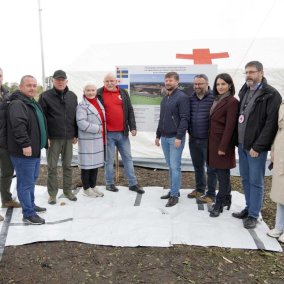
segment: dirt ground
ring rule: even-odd
[[[58,242],[45,242],[13,247],[6,247],[0,266],[0,283],[22,283],[27,284],[36,283],[53,283],[57,284],[76,283],[168,283],[257,283],[284,283],[284,253],[279,253],[257,250],[246,250],[211,247],[202,247],[178,245],[168,248],[145,247],[127,248],[90,245],[81,243],[60,241]],[[136,175],[141,186],[161,186],[169,188],[168,172],[164,170],[157,170],[135,167]],[[265,182],[265,195],[262,212],[265,221],[271,229],[274,225],[276,205],[270,200],[268,195],[271,185],[271,177],[266,177]],[[184,172],[182,176],[182,183],[181,188],[194,188],[194,173]],[[46,166],[41,166],[41,172],[37,184],[46,186]],[[241,181],[239,177],[232,177],[232,188],[241,192]],[[73,168],[73,183],[74,189],[80,179],[80,172],[79,168]],[[127,180],[121,167],[119,185],[127,186]],[[100,168],[98,178],[98,185],[104,185],[103,172]],[[58,185],[62,188],[62,182],[61,177]],[[61,168],[58,168],[59,178],[61,175]]]

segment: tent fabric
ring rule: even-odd
[[[284,52],[284,37],[279,38],[266,38],[220,39],[193,40],[179,41],[166,41],[142,43],[100,44],[96,45],[92,45],[66,68],[69,82],[69,88],[77,94],[79,102],[82,97],[82,89],[85,81],[92,81],[98,87],[102,87],[105,74],[115,71],[115,66],[144,65],[193,65],[193,60],[188,60],[176,59],[176,54],[192,54],[194,49],[210,49],[211,53],[229,52],[229,58],[213,59],[212,63],[218,65],[218,73],[228,72],[233,78],[237,92],[244,83],[244,69],[246,63],[253,60],[257,60],[263,63],[265,76],[270,84],[278,90],[283,97],[284,91]],[[157,168],[165,168],[166,166],[162,150],[154,145],[155,133],[151,132],[139,132],[139,127],[137,137],[130,137],[132,150],[132,155],[136,165]],[[190,157],[187,143],[186,142],[183,154],[183,158],[186,162]],[[237,174],[238,167],[231,174]],[[272,174],[267,169],[267,175]],[[210,82],[211,88],[214,82]],[[192,170],[190,164],[188,169]],[[157,163],[161,158],[162,162]]]

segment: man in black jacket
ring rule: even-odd
[[[35,183],[39,175],[41,149],[47,146],[47,127],[45,118],[41,107],[34,99],[37,89],[37,80],[28,74],[21,79],[20,90],[15,91],[11,97],[11,102],[8,111],[7,129],[8,143],[8,151],[17,175],[17,190],[23,213],[23,221],[26,222],[37,225],[44,224],[45,220],[38,216],[37,213],[44,213],[47,209],[36,206],[34,202],[35,198],[34,194],[35,188]]]
[[[246,201],[246,208],[240,212],[231,214],[236,218],[245,219],[244,227],[248,229],[255,229],[262,205],[264,190],[264,182],[267,154],[270,149],[278,129],[278,108],[282,100],[281,96],[277,90],[268,84],[264,76],[263,65],[257,61],[250,61],[245,67],[246,82],[239,92],[240,104],[240,110],[238,122],[238,142],[239,164]]]
[[[166,208],[176,205],[178,201],[181,179],[181,158],[185,141],[185,135],[188,128],[190,117],[190,105],[189,96],[186,95],[178,89],[179,79],[179,75],[175,72],[170,72],[165,75],[165,86],[169,94],[163,98],[161,102],[160,117],[156,134],[156,138],[155,142],[156,146],[160,146],[160,137],[161,141],[162,147],[169,170],[171,183],[171,187],[170,191],[167,195],[160,197],[163,199],[169,198]]]
[[[104,87],[97,90],[97,97],[104,106],[106,115],[107,137],[107,156],[105,170],[106,189],[113,192],[117,192],[118,188],[114,184],[114,169],[113,169],[115,157],[115,146],[117,147],[122,159],[126,176],[127,176],[129,183],[129,190],[135,191],[138,193],[144,193],[143,188],[138,185],[134,170],[131,152],[130,142],[128,137],[130,129],[132,136],[136,136],[136,125],[134,113],[130,100],[129,95],[127,91],[117,86],[117,81],[115,75],[109,72],[104,79]]]
[[[3,72],[0,67],[0,190],[1,194],[2,208],[6,208],[10,207],[17,208],[21,207],[20,203],[12,199],[12,195],[10,191],[10,188],[14,171],[14,169],[7,150],[7,129],[6,125],[7,121],[7,109],[9,105],[10,101],[10,95],[9,91],[5,89],[2,85],[3,79]],[[0,221],[5,220],[0,214]]]
[[[59,156],[61,153],[61,157],[63,172],[63,191],[65,195],[69,200],[74,201],[78,200],[72,192],[72,171],[71,164],[73,153],[73,144],[77,144],[78,131],[76,120],[77,96],[71,91],[67,87],[68,80],[65,72],[61,70],[58,70],[54,72],[52,81],[54,86],[53,88],[42,93],[39,99],[39,104],[41,105],[47,120],[49,143],[49,148],[47,152],[48,174],[47,186],[50,197],[49,198],[48,203],[53,205],[56,204],[56,196],[58,192],[57,167]]]

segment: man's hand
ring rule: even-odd
[[[225,155],[225,152],[218,150],[218,155]]]
[[[155,145],[159,147],[160,145],[160,141],[159,143],[160,139],[158,138],[156,138],[155,141]]]
[[[271,163],[274,163],[274,156],[271,156]]]
[[[131,130],[131,132],[132,136],[136,136],[137,132],[136,130]]]
[[[73,144],[76,144],[78,140],[77,137],[74,137],[73,140]]]
[[[48,148],[50,148],[51,143],[49,138],[48,140]]]
[[[175,139],[174,143],[174,147],[177,148],[179,148],[181,145],[181,140],[179,139]]]
[[[23,148],[23,155],[25,156],[29,156],[27,157],[32,156],[32,149],[30,145],[29,147]]]
[[[102,133],[103,129],[103,127],[101,125],[99,129],[99,134]]]
[[[255,151],[251,148],[250,152],[249,153],[252,158],[258,157],[259,153]]]

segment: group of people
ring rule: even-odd
[[[168,166],[171,185],[170,191],[160,198],[168,199],[167,208],[175,205],[179,202],[181,177],[181,158],[187,130],[189,134],[189,148],[195,172],[196,189],[188,194],[188,198],[195,198],[198,204],[215,203],[209,217],[218,217],[225,207],[229,210],[232,202],[230,176],[230,169],[236,167],[235,147],[238,146],[240,172],[247,206],[240,212],[232,213],[233,218],[245,219],[244,228],[255,229],[262,205],[264,192],[264,179],[267,155],[272,146],[272,160],[274,168],[271,198],[277,203],[276,227],[267,234],[273,237],[277,237],[284,242],[284,190],[281,182],[284,171],[284,149],[283,145],[284,109],[281,96],[278,91],[267,83],[261,62],[251,61],[245,65],[245,83],[239,93],[239,101],[235,97],[235,87],[231,76],[225,72],[216,76],[212,90],[209,86],[208,77],[204,74],[196,75],[193,82],[194,92],[190,97],[179,89],[179,75],[175,72],[170,72],[165,75],[165,87],[169,93],[161,100],[160,117],[156,134],[155,144],[161,146]],[[53,88],[42,93],[37,103],[34,99],[37,89],[37,81],[33,76],[27,75],[22,78],[18,90],[11,95],[2,86],[3,72],[0,68],[1,99],[0,104],[1,126],[0,130],[1,180],[2,207],[23,207],[23,221],[35,224],[44,224],[45,220],[37,215],[47,210],[35,205],[34,190],[39,173],[40,155],[42,147],[47,149],[48,178],[47,187],[49,196],[48,203],[55,204],[58,191],[57,174],[57,163],[61,154],[63,174],[63,192],[69,200],[76,202],[77,198],[72,192],[72,174],[71,163],[74,144],[78,143],[78,154],[84,193],[88,197],[100,197],[104,195],[96,186],[98,167],[105,167],[106,190],[117,193],[119,189],[114,184],[114,171],[115,145],[121,155],[130,190],[143,194],[144,190],[138,184],[134,171],[129,138],[129,132],[135,137],[137,132],[134,112],[127,91],[117,86],[116,76],[110,73],[105,76],[103,88],[98,89],[91,81],[84,85],[82,102],[77,103],[77,96],[68,89],[66,72],[59,70],[55,71],[53,77]],[[17,190],[20,203],[12,199],[10,189],[14,168],[17,176]],[[219,190],[216,196],[217,180],[219,184]],[[205,169],[207,167],[207,184]]]
[[[95,186],[99,167],[105,166],[106,189],[112,192],[118,192],[118,188],[114,184],[114,159],[116,146],[122,158],[126,175],[129,181],[129,190],[144,194],[143,188],[138,185],[133,166],[129,138],[129,130],[134,137],[136,133],[136,125],[134,113],[128,93],[117,86],[115,74],[107,74],[104,79],[104,87],[97,89],[93,82],[86,83],[83,90],[83,100],[78,104],[76,95],[66,86],[68,82],[66,73],[60,69],[53,73],[53,88],[42,93],[39,98],[38,102],[34,99],[37,92],[37,81],[33,76],[27,75],[22,77],[18,90],[11,94],[2,86],[3,72],[0,68],[1,95],[0,100],[0,113],[1,123],[0,134],[1,188],[2,208],[12,207],[17,208],[22,207],[23,221],[33,224],[40,225],[46,221],[37,214],[46,212],[46,208],[35,205],[35,183],[39,175],[41,150],[47,148],[47,163],[48,169],[47,188],[49,196],[48,203],[52,205],[56,204],[58,191],[57,168],[58,160],[61,155],[63,178],[63,193],[70,201],[76,201],[77,197],[72,192],[72,171],[71,164],[73,153],[73,145],[78,142],[78,148],[79,164],[84,191],[84,195],[88,197],[101,197],[105,195]],[[12,199],[10,188],[15,169],[17,179],[17,192],[20,203]]]
[[[268,84],[264,76],[263,65],[257,61],[251,61],[246,64],[244,73],[246,81],[239,93],[239,101],[234,97],[235,93],[234,83],[230,75],[226,73],[219,74],[215,79],[212,91],[209,86],[208,77],[204,74],[196,75],[193,82],[194,92],[191,96],[187,96],[178,88],[179,82],[179,75],[175,72],[168,72],[165,77],[165,86],[169,93],[161,100],[160,118],[156,134],[155,144],[162,147],[169,170],[171,189],[162,199],[168,199],[166,206],[170,207],[176,205],[179,201],[181,177],[181,157],[185,142],[185,137],[187,130],[189,134],[189,148],[195,173],[196,188],[188,194],[188,198],[195,198],[198,204],[214,203],[213,209],[210,213],[210,217],[218,217],[224,208],[230,209],[232,202],[230,175],[230,169],[236,168],[235,147],[238,147],[240,173],[245,194],[246,206],[241,212],[236,212],[231,215],[239,219],[245,219],[243,223],[246,229],[254,229],[257,224],[263,202],[265,169],[268,152],[272,148],[272,160],[274,167],[271,197],[277,204],[276,228],[268,232],[268,236],[277,237],[284,242],[284,190],[283,183],[284,167],[284,150],[282,130],[284,126],[284,108],[281,96],[277,90]],[[205,168],[207,168],[207,183],[208,189],[206,193],[206,179]],[[220,186],[216,196],[217,181]],[[273,154],[277,151],[277,155]]]

